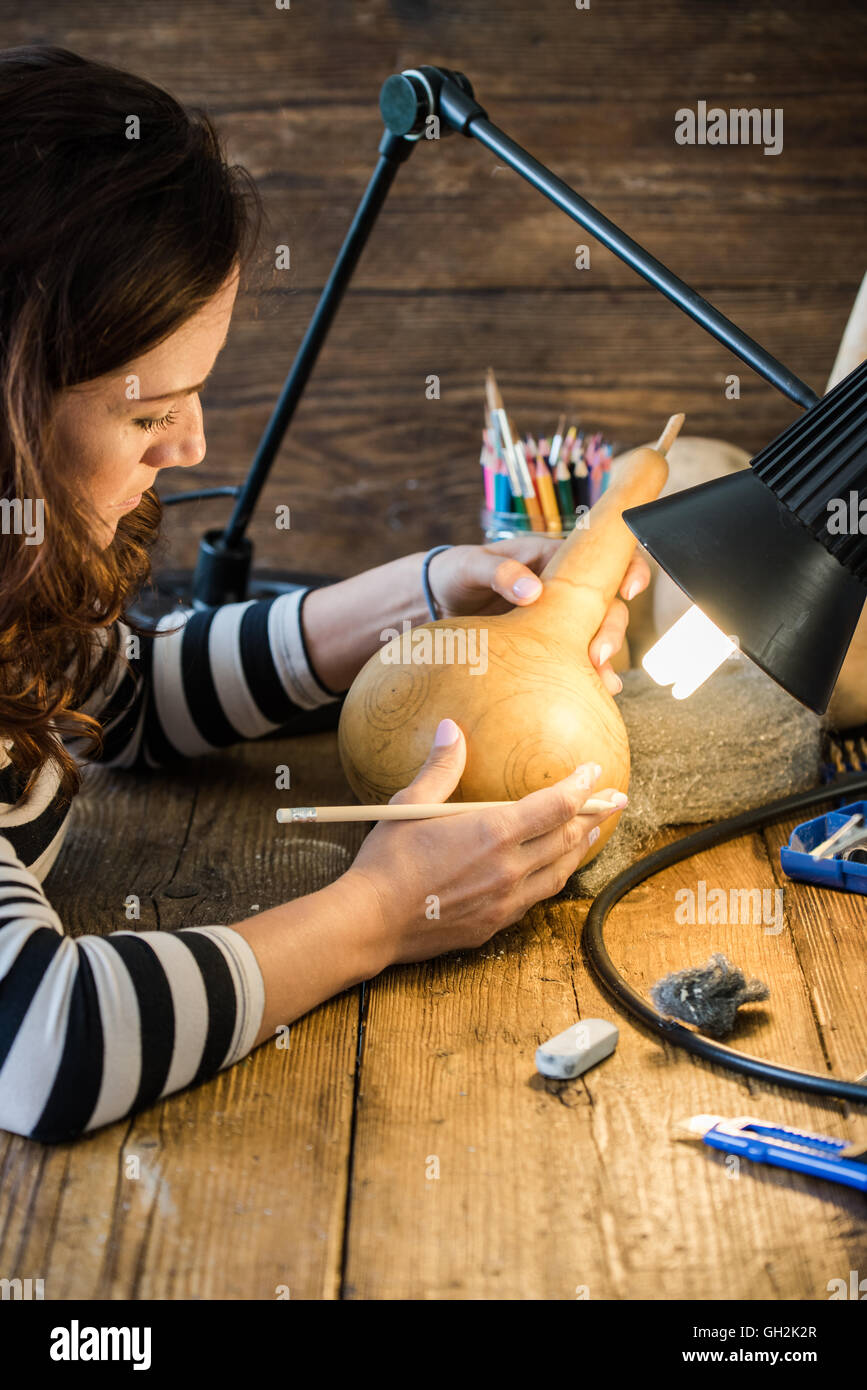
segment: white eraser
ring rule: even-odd
[[[619,1034],[618,1028],[610,1022],[600,1019],[588,1019],[575,1024],[536,1049],[536,1065],[539,1072],[545,1076],[560,1079],[570,1079],[580,1075],[612,1053],[617,1045]]]

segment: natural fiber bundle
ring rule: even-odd
[[[564,891],[574,896],[592,896],[648,849],[657,831],[664,826],[716,821],[819,783],[823,720],[796,701],[747,660],[733,656],[690,699],[675,702],[668,687],[660,687],[641,669],[622,672],[623,690],[617,700],[628,733],[632,762],[629,805],[621,816],[617,832],[596,860],[575,874]]]

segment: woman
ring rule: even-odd
[[[198,394],[226,338],[240,276],[255,246],[262,211],[246,171],[226,165],[212,124],[141,79],[54,47],[27,47],[0,52],[0,159],[2,163],[0,329],[2,528],[0,643],[0,1127],[44,1141],[67,1140],[213,1075],[320,1002],[393,964],[481,943],[561,887],[586,853],[603,816],[578,814],[600,771],[593,765],[496,813],[376,826],[348,871],[323,890],[229,925],[69,938],[40,886],[59,849],[81,762],[90,759],[118,768],[153,767],[274,731],[298,712],[338,699],[377,646],[383,628],[427,619],[419,555],[411,555],[337,584],[189,616],[173,630],[150,635],[123,618],[146,579],[161,512],[153,483],[161,468],[195,466],[206,453]],[[457,546],[431,559],[429,581],[443,615],[495,612],[535,600],[552,542],[530,537],[485,547]],[[444,719],[425,767],[394,800],[446,800],[460,780],[466,751],[461,729]],[[616,599],[590,651],[610,690],[620,688],[609,659],[622,642],[627,608]],[[624,598],[644,587],[649,573],[635,560],[623,578]],[[440,919],[428,921],[424,908],[431,891],[440,898]]]

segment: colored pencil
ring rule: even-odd
[[[486,507],[492,511],[495,505],[493,472],[489,462],[489,450],[487,439],[484,438],[481,451],[480,462],[483,472],[483,481]]]
[[[511,492],[508,477],[503,462],[498,459],[494,478],[495,512],[499,515],[508,515],[511,511]]]
[[[535,475],[537,479],[537,490],[540,496],[544,493],[547,500],[543,507],[549,531],[559,531],[565,529],[565,519],[571,511],[571,492],[569,506],[565,514],[561,506],[561,497],[550,469],[547,464],[542,448],[542,440],[537,443],[529,433],[527,437],[527,450],[535,461]],[[551,524],[556,514],[556,525]]]
[[[503,432],[504,427],[501,412],[495,411],[492,414],[494,432],[498,447],[500,460],[508,478],[509,490],[509,511],[522,517],[526,516],[526,508],[523,498],[523,492],[513,447],[508,449]],[[515,523],[519,529],[528,529],[524,520]],[[505,427],[508,431],[507,421]]]
[[[564,528],[564,520],[561,516],[553,481],[547,464],[539,454],[536,461],[536,476],[538,488],[548,532],[558,532]]]
[[[532,530],[537,532],[546,530],[546,524],[541,504],[528,463],[523,444],[516,440],[515,449],[527,512]]]
[[[601,472],[602,460],[599,450],[601,436],[598,432],[592,438],[587,448],[586,455],[589,483],[590,506],[594,505],[601,494]]]
[[[563,528],[565,531],[567,519],[573,518],[575,513],[575,502],[569,468],[565,458],[561,457],[557,463],[555,471],[555,483],[563,524]]]
[[[489,368],[486,377],[486,396],[488,407],[496,419],[510,482],[514,510],[516,514],[516,529],[529,529],[529,521],[527,515],[526,495],[523,488],[511,430],[493,370]]]
[[[583,437],[581,433],[573,446],[573,455],[571,475],[574,503],[574,508],[590,506],[588,472],[584,456]]]
[[[535,439],[528,433],[523,441],[506,411],[493,369],[487,368],[485,380],[485,424],[481,457],[486,511],[508,519],[505,530],[566,534],[576,523],[576,510],[591,508],[610,484],[613,449],[599,430],[588,436],[574,424],[567,429],[567,415],[560,414],[553,439]]]
[[[549,467],[553,469],[556,466],[559,456],[566,424],[566,415],[561,415],[558,422],[557,431],[552,441],[551,448],[548,460]]]

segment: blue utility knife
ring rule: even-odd
[[[678,1137],[699,1139],[710,1146],[756,1162],[786,1168],[809,1175],[827,1179],[867,1192],[867,1142],[852,1143],[783,1126],[770,1124],[752,1117],[729,1119],[711,1115],[695,1115],[678,1124]]]

